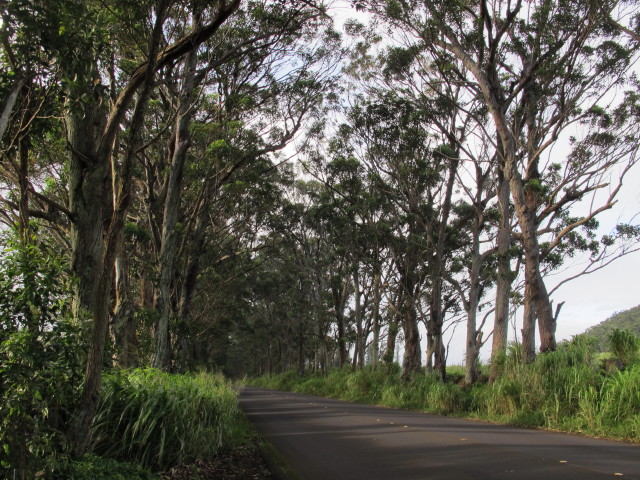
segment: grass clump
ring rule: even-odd
[[[173,466],[211,457],[220,451],[231,447],[241,439],[243,433],[241,417],[235,393],[222,377],[203,373],[195,375],[172,375],[153,369],[139,369],[130,371],[120,371],[105,375],[99,408],[92,430],[92,452],[102,456],[128,460],[155,470],[165,470]]]
[[[614,329],[608,338],[611,351],[622,365],[628,365],[637,362],[640,354],[640,337],[627,330]]]

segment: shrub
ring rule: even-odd
[[[34,236],[26,242],[17,242],[10,238],[4,238],[4,247],[0,261],[0,477],[31,478],[34,473],[43,467],[44,459],[64,449],[66,441],[63,430],[68,422],[78,397],[82,379],[82,366],[83,350],[79,342],[81,335],[70,319],[70,295],[63,271],[62,261],[52,248]]]

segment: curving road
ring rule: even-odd
[[[290,475],[305,480],[400,480],[419,479],[449,480],[480,479],[583,480],[612,478],[640,479],[640,446],[550,432],[522,429],[486,423],[351,403],[312,396],[246,387],[240,392],[240,404],[256,428],[278,453],[287,466]]]

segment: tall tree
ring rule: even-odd
[[[605,6],[569,0],[529,2],[481,2],[476,5],[400,0],[385,2],[355,2],[367,6],[398,28],[411,33],[437,56],[457,58],[464,69],[453,68],[449,71],[466,86],[470,95],[482,98],[493,123],[496,150],[504,178],[508,182],[518,224],[518,231],[513,233],[523,247],[525,272],[524,323],[526,357],[530,360],[534,353],[532,326],[538,321],[542,352],[556,349],[555,334],[556,319],[542,273],[541,263],[544,253],[540,236],[549,229],[542,227],[544,221],[556,222],[559,218],[558,213],[609,184],[596,181],[603,171],[610,171],[612,165],[627,161],[637,148],[627,135],[630,117],[615,126],[590,124],[581,139],[597,148],[597,152],[590,160],[591,168],[572,161],[573,154],[568,156],[562,168],[572,187],[562,190],[546,189],[544,169],[553,170],[548,151],[567,127],[591,118],[606,93],[629,84],[627,73],[637,50],[610,27],[609,15],[616,11],[619,2],[610,2]],[[604,201],[577,221],[565,226],[565,235],[592,219],[601,211],[613,207],[613,197],[607,196]],[[613,145],[625,152],[622,158],[608,149]],[[610,190],[617,193],[618,187],[615,181]]]

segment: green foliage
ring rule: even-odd
[[[601,400],[600,404],[603,423],[615,425],[619,428],[625,426],[631,430],[631,436],[636,438],[640,437],[640,423],[637,418],[640,414],[640,365],[635,365],[624,371],[618,371],[607,377],[601,389]]]
[[[623,365],[628,365],[637,361],[640,347],[640,338],[627,330],[614,329],[609,336],[609,342],[611,351]]]
[[[209,374],[185,375],[172,375],[153,369],[139,369],[127,372],[119,371],[105,375],[99,408],[92,430],[92,451],[97,454],[119,459],[127,459],[151,468],[164,470],[176,465],[213,456],[219,451],[228,448],[238,441],[242,433],[238,428],[240,415],[235,394],[222,377]]]
[[[45,243],[37,241],[35,235],[22,242],[4,238],[0,263],[0,477],[14,471],[26,476],[41,468],[44,458],[65,447],[65,438],[63,432],[78,397],[81,383],[83,351],[79,342],[80,335],[77,327],[69,321],[69,287],[64,281],[62,261],[54,250]]]

